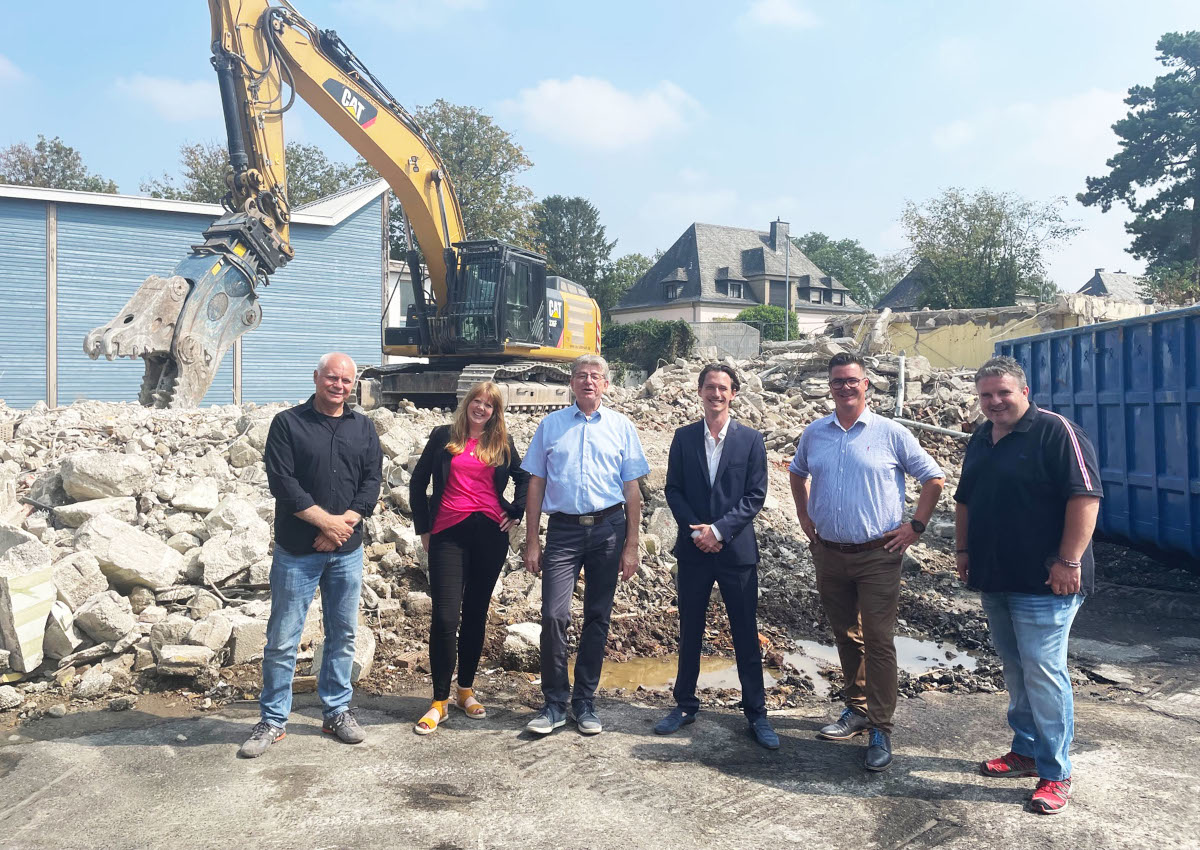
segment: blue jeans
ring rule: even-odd
[[[326,718],[348,710],[352,696],[351,679],[363,569],[363,551],[361,546],[349,553],[317,553],[295,556],[276,544],[270,573],[271,605],[263,663],[263,688],[259,699],[261,720],[283,728],[290,713],[297,651],[306,617],[317,587],[321,588],[325,639],[318,680],[318,692]]]
[[[1067,596],[995,592],[981,593],[982,605],[988,617],[993,644],[1002,661],[1005,683],[1010,695],[1007,721],[1014,732],[1011,751],[1035,760],[1040,779],[1058,781],[1069,778],[1073,772],[1068,751],[1074,735],[1073,694],[1067,667],[1067,645],[1070,628],[1084,597],[1078,594]]]

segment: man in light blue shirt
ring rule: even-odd
[[[568,698],[580,733],[591,736],[603,730],[593,704],[605,650],[618,574],[627,581],[637,568],[641,507],[638,479],[650,471],[635,429],[625,416],[600,404],[609,384],[607,362],[599,355],[586,355],[573,362],[571,385],[577,403],[547,415],[537,427],[521,466],[531,476],[526,505],[527,527],[525,566],[532,574],[542,573],[541,675],[545,706],[525,727],[532,733],[546,735],[565,724]],[[567,629],[570,623],[570,601],[581,570],[585,570],[584,617],[578,645],[573,691],[567,676]],[[549,514],[545,556],[539,539],[541,512]]]
[[[894,641],[902,553],[921,536],[945,484],[942,471],[906,428],[869,410],[866,401],[867,382],[863,360],[856,355],[842,353],[830,359],[829,372],[835,412],[810,424],[801,435],[789,473],[798,518],[810,544],[822,606],[834,634],[843,671],[846,707],[838,721],[821,728],[819,735],[830,740],[844,740],[871,731],[864,765],[868,770],[883,771],[891,764],[892,720],[897,701],[897,668]],[[911,522],[903,523],[906,473],[924,484]]]

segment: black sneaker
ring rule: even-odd
[[[356,718],[354,708],[323,719],[322,732],[335,736],[344,743],[357,744],[365,740],[365,731]]]
[[[588,700],[581,703],[573,709],[575,721],[579,732],[584,735],[595,735],[601,733],[603,728],[592,701]]]
[[[243,744],[238,751],[238,756],[244,758],[255,758],[261,756],[270,745],[286,736],[285,729],[268,723],[264,721],[260,721],[253,727],[251,735]]]
[[[869,722],[866,716],[860,714],[847,707],[837,721],[821,728],[818,732],[819,737],[828,740],[848,740],[869,730]]]

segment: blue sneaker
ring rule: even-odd
[[[671,734],[679,730],[682,726],[692,724],[695,720],[695,713],[685,713],[681,708],[676,707],[667,715],[660,720],[654,727],[655,734],[664,735]]]
[[[542,735],[550,734],[553,730],[564,726],[566,722],[566,710],[547,703],[533,719],[526,724],[525,729],[533,734]]]

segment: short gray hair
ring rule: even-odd
[[[607,361],[601,356],[597,354],[585,354],[575,359],[572,364],[571,369],[571,376],[573,377],[581,370],[586,367],[593,366],[597,366],[601,368],[605,379],[610,381],[610,373]]]
[[[318,373],[324,372],[329,365],[331,361],[337,358],[343,358],[349,362],[353,370],[357,375],[357,366],[354,360],[349,355],[339,352],[330,352],[323,355],[319,360],[316,369]]]
[[[1027,385],[1026,374],[1019,362],[1014,358],[1007,356],[997,356],[987,361],[976,371],[975,380],[976,386],[982,378],[1010,376],[1014,377],[1018,384],[1018,389],[1024,389]]]

